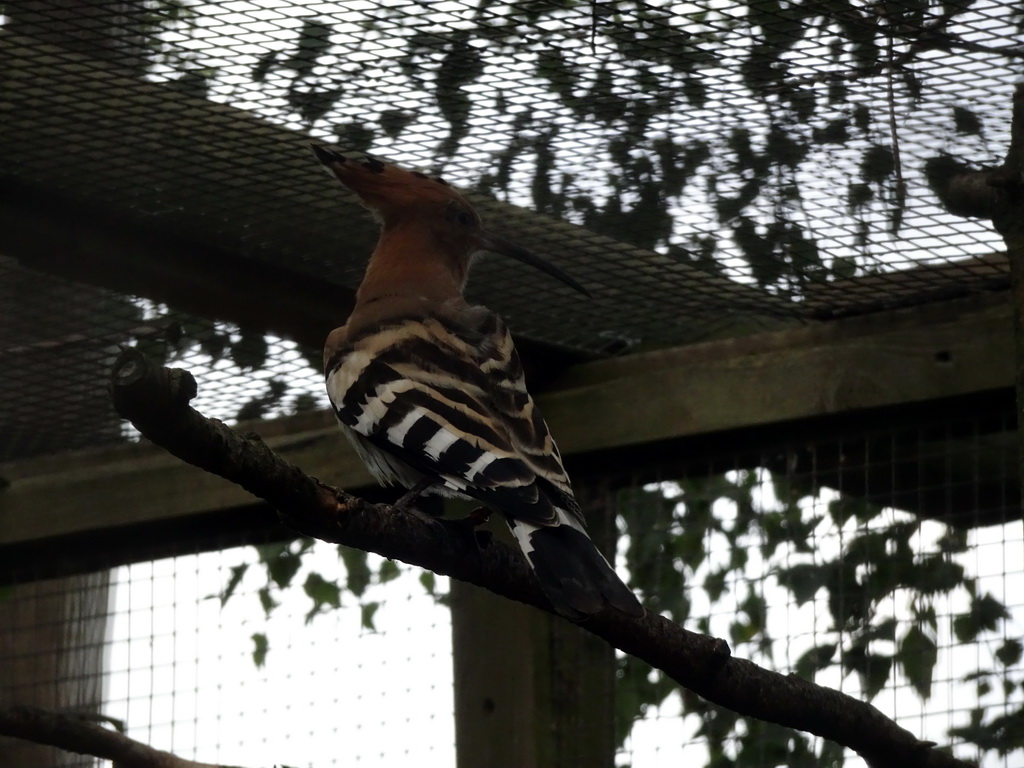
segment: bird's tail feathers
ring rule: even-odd
[[[553,526],[542,526],[510,519],[512,531],[537,575],[545,593],[558,613],[573,621],[581,621],[609,606],[629,616],[638,617],[643,615],[644,610],[631,590],[623,583],[609,563],[582,529],[568,522]]]

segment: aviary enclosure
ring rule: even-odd
[[[1017,1],[653,2],[239,2],[21,0],[0,5],[0,662],[0,725],[19,736],[13,713],[45,711],[197,761],[235,765],[706,766],[1019,765],[1024,757],[1024,554],[1015,391],[1019,362],[1013,327],[1022,304],[1014,270],[1023,257],[1024,88],[1023,6]],[[124,346],[196,377],[195,409],[261,441],[307,474],[376,503],[396,498],[372,483],[327,413],[319,355],[326,333],[345,319],[377,230],[370,217],[323,174],[308,151],[309,139],[374,153],[463,187],[491,228],[568,270],[594,294],[587,301],[496,257],[478,264],[469,291],[511,324],[533,389],[558,441],[594,531],[652,614],[723,641],[714,647],[784,676],[728,706],[714,681],[699,696],[656,667],[546,613],[399,560],[298,536],[265,501],[154,446],[113,410],[110,373]],[[865,730],[888,754],[825,738],[831,710],[797,730],[748,713],[786,710],[804,680],[867,702],[910,734]],[[8,737],[0,741],[3,766],[107,764],[75,752]]]

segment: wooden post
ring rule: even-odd
[[[614,653],[608,645],[566,621],[507,600],[473,586],[453,581],[451,593],[457,758],[457,768],[568,768],[579,766],[610,768],[614,765]],[[448,515],[466,514],[466,506],[448,504]],[[496,520],[491,525],[496,535],[505,536],[503,521]]]

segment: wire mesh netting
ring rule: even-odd
[[[565,297],[560,286],[493,259],[478,266],[470,290],[504,315],[520,336],[586,354],[617,353],[1005,287],[1009,277],[999,238],[986,222],[953,217],[941,210],[928,182],[956,163],[997,164],[1007,145],[1010,95],[1021,66],[1019,9],[1011,3],[844,5],[835,9],[811,4],[531,3],[100,3],[81,10],[42,0],[8,3],[0,32],[5,69],[1,167],[9,201],[4,214],[2,279],[10,291],[9,311],[27,319],[45,306],[46,322],[34,318],[34,342],[54,346],[73,333],[79,354],[96,357],[133,324],[131,302],[98,295],[81,281],[229,322],[258,317],[257,328],[313,345],[341,320],[375,234],[370,218],[320,174],[304,145],[306,136],[376,152],[402,164],[442,173],[471,192],[488,223],[568,269],[596,294],[592,303]],[[334,288],[334,301],[297,333],[282,287],[300,276]],[[4,355],[14,346],[23,380],[8,367],[4,378],[23,393],[36,389],[24,331],[4,322]],[[67,380],[82,378],[71,400],[97,392],[87,361],[76,359]],[[73,281],[26,291],[19,265]],[[214,273],[183,269],[182,253],[206,266],[230,256],[231,267]],[[98,425],[52,440],[70,445],[109,430]],[[225,392],[226,412],[250,402]],[[261,282],[239,288],[260,267]],[[30,418],[11,429],[36,432]]]
[[[1024,702],[1021,660],[1024,607],[1024,548],[1010,434],[1012,408],[894,427],[840,432],[669,461],[614,478],[577,478],[581,488],[597,482],[611,494],[621,533],[619,562],[649,606],[695,630],[726,638],[738,656],[866,699],[921,738],[952,746],[954,754],[988,767],[1017,765],[1024,754],[1018,723]],[[388,765],[409,760],[451,765],[453,745],[451,631],[444,584],[421,572],[351,550],[299,541],[194,554],[125,566],[90,576],[21,585],[1,604],[4,670],[24,670],[4,692],[13,699],[93,712],[124,724],[130,736],[198,759],[233,764]],[[706,765],[717,755],[743,766],[863,764],[826,742],[735,715],[683,691],[640,661],[620,656],[614,686],[618,765],[638,768],[682,761]],[[573,656],[558,661],[566,677],[596,673]],[[916,459],[899,452],[912,439],[922,448]]]
[[[3,700],[44,706],[105,723],[148,745],[205,761],[236,765],[392,765],[416,758],[429,764],[452,765],[454,744],[449,612],[412,576],[396,568],[382,585],[378,563],[350,551],[341,559],[335,547],[265,544],[127,565],[87,576],[18,585],[0,607],[4,673]],[[0,743],[5,765],[51,764],[92,766],[96,762],[8,741]],[[304,554],[288,579],[283,577],[288,552]],[[334,601],[327,586],[337,580],[346,588],[344,598]],[[375,575],[364,584],[360,562]]]
[[[1012,411],[1009,407],[954,418],[851,431],[749,447],[744,453],[713,453],[672,466],[648,466],[617,492],[617,507],[625,536],[620,546],[633,580],[652,607],[693,629],[729,640],[735,655],[786,674],[796,674],[870,702],[922,739],[950,745],[954,755],[987,766],[1016,766],[1024,755],[1019,721],[1024,703],[1021,668],[1024,567]],[[761,766],[838,764],[844,758],[836,746],[745,718],[680,690],[644,664],[620,659],[619,717],[639,717],[620,753],[622,763],[637,766],[678,762]],[[847,753],[846,765],[863,764]]]
[[[470,294],[503,314],[522,340],[568,358],[625,353],[1007,288],[1009,266],[990,224],[946,214],[931,188],[953,168],[998,164],[1008,144],[1011,89],[1022,72],[1021,5],[1014,2],[488,2],[102,2],[86,4],[18,0],[0,11],[0,462],[19,461],[135,439],[110,408],[106,380],[119,343],[141,346],[153,357],[191,370],[200,382],[199,411],[230,422],[279,417],[325,406],[316,345],[345,315],[376,233],[370,217],[320,173],[305,146],[310,136],[437,174],[466,189],[489,226],[565,268],[596,295],[592,302],[567,298],[558,285],[493,259],[476,267]],[[869,698],[906,727],[991,766],[1020,763],[1021,543],[1011,412],[863,434],[852,433],[645,469],[616,492],[625,532],[622,560],[650,605],[697,629],[722,635],[749,658]],[[131,736],[202,759],[320,765],[342,740],[364,764],[390,764],[411,755],[449,764],[453,747],[447,613],[414,578],[395,579],[375,560],[360,595],[329,550],[313,554],[268,625],[262,574],[274,584],[271,549],[194,554],[53,583],[22,585],[5,601],[4,653],[32,670],[10,697],[98,712],[124,722]],[[745,720],[693,699],[629,660],[619,659],[618,763],[636,766],[744,755],[749,765],[818,764],[837,757],[827,745]],[[303,622],[311,603],[329,607],[336,594],[349,607]],[[247,559],[252,562],[223,606],[218,598]]]

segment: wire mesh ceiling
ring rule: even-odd
[[[606,354],[681,343],[1006,286],[1008,272],[1000,240],[987,223],[954,217],[941,210],[928,186],[928,171],[952,155],[977,164],[997,164],[1006,148],[1013,81],[1024,69],[1020,38],[1024,8],[1009,2],[804,3],[764,0],[684,3],[472,2],[100,2],[77,7],[48,0],[6,3],[0,42],[5,77],[0,89],[0,183],[4,185],[0,278],[11,298],[0,327],[0,355],[33,375],[4,372],[4,388],[31,391],[53,363],[40,350],[77,333],[83,361],[134,337],[130,331],[155,313],[124,293],[174,305],[190,288],[163,293],[160,278],[135,287],[124,274],[142,263],[163,264],[170,281],[178,254],[229,254],[239,276],[258,266],[272,276],[253,300],[273,316],[283,276],[298,276],[328,287],[340,323],[376,234],[372,219],[317,169],[304,146],[308,137],[366,151],[437,174],[468,190],[488,225],[564,267],[596,295],[587,303],[514,264],[487,259],[476,269],[470,295],[505,315],[520,336],[575,353]],[[227,352],[238,367],[312,381],[266,354],[244,357],[253,334],[206,325],[191,345],[213,365]],[[96,367],[65,357],[70,392],[98,389]],[[25,268],[59,276],[50,286],[25,292]],[[204,306],[207,320],[238,320],[226,309]],[[259,395],[228,396],[232,413]],[[30,419],[20,429],[39,439]]]

